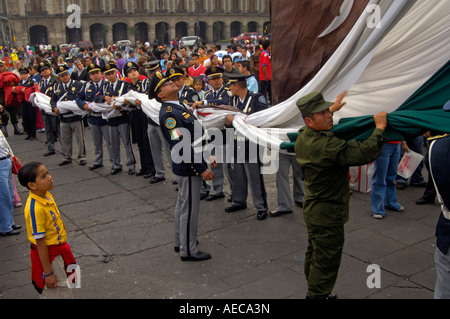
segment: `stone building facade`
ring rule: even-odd
[[[134,45],[136,41],[142,42],[153,42],[156,38],[159,43],[168,43],[173,39],[189,35],[199,35],[203,41],[210,43],[227,40],[244,32],[256,32],[262,34],[270,29],[270,0],[0,0],[1,34],[0,40],[5,44],[9,44],[11,39],[15,38],[14,46],[20,46],[29,43],[34,44],[52,44],[56,45],[81,41],[92,41],[95,47],[104,46],[122,40],[130,40]]]

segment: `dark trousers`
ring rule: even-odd
[[[308,245],[305,257],[305,262],[304,271],[308,285],[308,294],[311,299],[325,299],[331,294],[337,279],[339,269],[344,245],[344,225],[340,225],[331,227],[325,227],[307,224],[308,240]]]
[[[28,137],[36,137],[36,109],[31,103],[25,102],[21,102],[21,106],[23,123],[24,129],[27,134]]]
[[[150,144],[147,132],[148,126],[148,120],[146,114],[142,110],[138,109],[132,112],[132,118],[131,116],[132,125],[136,138],[139,151],[141,167],[142,170],[147,173],[155,173],[154,163],[151,151]]]
[[[272,94],[271,85],[271,81],[260,81],[260,86],[259,93],[264,95],[268,102],[270,102],[267,104],[271,104],[272,102]]]
[[[9,113],[10,119],[11,124],[16,125],[14,124],[18,124],[17,113],[18,115],[18,108],[15,106],[6,106],[5,108],[8,113]]]

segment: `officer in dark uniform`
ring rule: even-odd
[[[184,104],[179,102],[178,95],[178,87],[158,71],[153,78],[149,87],[149,97],[153,98],[162,103],[160,114],[160,125],[162,133],[172,148],[172,171],[177,176],[179,186],[178,199],[175,211],[174,232],[175,251],[179,251],[182,261],[198,261],[210,259],[211,255],[197,250],[197,243],[198,217],[202,179],[210,180],[215,176],[208,168],[203,155],[203,134],[199,141],[198,132],[204,134],[205,130],[192,112]],[[181,149],[176,150],[180,142],[185,146]],[[216,161],[213,160],[213,167]]]
[[[42,110],[40,110],[43,119],[46,137],[47,151],[43,156],[49,156],[55,154],[55,147],[54,145],[56,140],[60,139],[60,117],[49,114]],[[42,79],[39,83],[39,92],[40,92],[50,97],[52,97],[55,88],[58,83],[59,85],[59,79],[55,76],[53,76],[53,71],[51,63],[47,60],[42,60],[44,61],[40,62],[38,70],[42,78]]]
[[[108,83],[102,79],[103,76],[101,67],[95,64],[91,64],[86,68],[91,80],[85,84],[83,88],[76,98],[76,101],[79,108],[87,111],[91,111],[88,116],[88,122],[94,144],[95,154],[95,158],[92,166],[89,167],[90,170],[94,170],[103,166],[103,140],[104,140],[107,148],[111,164],[113,163],[112,159],[112,155],[110,131],[106,120],[102,118],[102,114],[99,112],[94,112],[89,108],[88,104],[95,101],[96,97],[106,84]]]
[[[86,165],[86,152],[84,134],[84,126],[82,122],[82,116],[75,114],[71,112],[60,114],[58,107],[58,102],[65,101],[74,101],[84,86],[78,81],[71,80],[67,65],[62,65],[57,68],[56,72],[60,80],[55,86],[51,101],[50,102],[54,112],[60,116],[61,124],[61,143],[64,160],[58,164],[62,166],[72,162],[72,137],[75,136],[78,144],[78,159],[80,165]]]
[[[137,105],[135,106],[130,104],[129,106],[135,109],[131,113],[131,117],[132,129],[134,130],[137,141],[140,157],[141,168],[140,171],[136,172],[136,176],[144,176],[144,178],[151,178],[155,175],[155,171],[150,144],[147,133],[148,127],[148,120],[146,115],[140,107],[140,101],[136,100]],[[143,83],[139,78],[139,66],[133,62],[127,62],[124,67],[124,75],[128,77],[131,81],[130,86],[130,90],[145,94],[147,94],[147,88],[144,88]]]
[[[261,162],[259,158],[259,146],[252,143],[243,136],[236,136],[234,143],[233,188],[233,192],[232,203],[229,207],[225,208],[225,212],[229,213],[241,210],[247,208],[248,181],[247,176],[250,180],[250,184],[254,205],[257,210],[257,220],[264,220],[267,216],[268,207],[267,202],[267,196],[265,188],[263,176],[261,173]],[[263,95],[247,90],[246,81],[246,76],[242,74],[229,74],[230,90],[233,96],[231,97],[230,104],[246,114],[251,114],[258,112],[267,108],[266,100]],[[226,126],[232,128],[233,115],[227,115]]]
[[[448,270],[450,267],[450,185],[450,171],[448,167],[450,163],[450,135],[446,134],[438,137],[434,137],[428,140],[430,144],[429,151],[429,157],[430,173],[435,185],[437,196],[441,205],[441,213],[436,227],[437,247],[435,254],[435,262],[437,278],[434,295],[435,299],[450,299],[450,274]],[[443,107],[446,112],[450,112],[450,101]]]
[[[129,83],[121,80],[117,78],[117,70],[115,65],[111,63],[105,65],[103,72],[108,82],[103,86],[96,99],[96,101],[100,99],[113,106],[118,112],[117,116],[114,116],[107,119],[108,126],[110,130],[112,154],[112,168],[111,175],[114,175],[122,171],[122,166],[120,156],[120,139],[123,142],[127,158],[126,166],[127,166],[129,175],[135,174],[135,167],[136,161],[132,147],[130,124],[129,111],[125,110],[120,107],[114,105],[113,99],[127,93],[129,89]]]
[[[224,170],[230,185],[230,199],[232,198],[233,184],[233,170],[231,162],[224,164],[226,156],[225,152],[226,148],[224,147],[226,140],[226,129],[222,129],[217,135],[223,137],[223,143],[216,143],[216,147],[220,149],[216,149],[214,154],[218,161],[217,167],[213,168],[212,171],[215,177],[213,181],[213,189],[212,194],[206,197],[206,201],[211,201],[225,197],[223,192],[224,176]],[[204,72],[212,88],[212,89],[205,93],[203,101],[194,102],[193,108],[200,106],[209,106],[230,105],[230,100],[231,92],[223,84],[223,78],[224,68],[214,66],[209,68]],[[209,184],[205,189],[209,194]],[[209,130],[211,134],[214,135],[213,130]],[[202,194],[204,191],[202,188]]]
[[[36,108],[29,102],[24,99],[20,104],[23,122],[24,130],[27,135],[26,140],[34,140],[36,137]],[[29,88],[35,86],[33,81],[29,76],[26,80],[22,79],[17,86],[20,86],[23,91],[25,88]],[[18,70],[21,76],[26,74],[28,76],[29,72],[28,68],[23,67]],[[14,89],[18,90],[19,88]]]
[[[173,67],[166,70],[166,75],[179,89],[178,96],[179,94],[179,99],[180,103],[185,103],[183,104],[189,105],[194,103],[200,100],[198,93],[191,87],[185,85],[184,80],[184,73],[182,69],[178,67]]]

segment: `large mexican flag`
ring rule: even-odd
[[[335,134],[346,139],[363,139],[369,136],[374,127],[372,119],[373,115],[381,111],[388,112],[389,129],[386,136],[391,140],[400,140],[432,130],[450,133],[450,114],[443,111],[442,107],[450,98],[450,0],[398,0],[324,1],[306,0],[302,1],[276,0],[271,4],[273,92],[276,105],[265,111],[251,115],[235,125],[240,130],[245,131],[247,137],[265,136],[273,128],[279,128],[279,138],[267,137],[271,148],[292,149],[299,129],[304,125],[295,102],[303,96],[314,91],[322,92],[326,99],[332,101],[342,92],[347,90],[346,106],[335,114]]]

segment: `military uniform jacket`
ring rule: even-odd
[[[265,97],[261,94],[249,91],[247,91],[247,94],[242,102],[238,96],[232,96],[230,102],[231,105],[237,108],[241,111],[246,114],[252,114],[258,112],[262,110],[267,109],[267,103]]]
[[[100,92],[107,83],[107,82],[102,80],[98,85],[98,90],[94,82],[91,81],[85,84],[83,88],[78,95],[76,99],[77,104],[80,109],[84,109],[84,104],[92,102],[101,102],[101,100],[95,100]],[[91,112],[88,117],[88,123],[99,126],[107,125],[107,121],[102,118],[102,114],[98,112]]]
[[[40,92],[50,97],[53,95],[54,89],[56,86],[56,84],[60,82],[59,80],[51,76],[50,76],[47,83],[43,78],[39,83],[39,92]]]
[[[147,79],[141,80],[139,79],[135,84],[131,83],[129,83],[129,90],[135,91],[139,93],[148,94],[147,89],[148,85],[148,81]],[[140,118],[143,117],[148,118],[144,112],[145,111],[143,111],[137,107],[131,104],[130,107],[134,109],[132,112],[132,116],[136,118]]]
[[[437,192],[439,201],[441,204],[441,214],[438,221],[436,229],[437,245],[438,249],[445,255],[448,251],[450,246],[450,182],[449,184],[450,172],[448,168],[450,160],[450,135],[443,136],[440,136],[429,139],[430,144],[429,151],[429,156],[430,170]]]
[[[196,101],[200,101],[200,99],[198,93],[192,88],[188,86],[184,85],[183,87],[179,93],[179,102],[184,104],[198,102]]]
[[[121,96],[127,93],[129,89],[129,83],[125,81],[120,80],[116,80],[115,88],[112,83],[108,82],[103,87],[99,94],[100,97],[107,96],[112,98]],[[121,124],[128,123],[129,119],[129,111],[121,110],[121,116],[110,118],[107,121],[109,126],[117,126]]]
[[[349,218],[349,206],[350,194],[348,172],[349,166],[358,166],[373,162],[381,155],[384,142],[384,131],[376,128],[370,138],[363,142],[353,141],[348,142],[338,138],[330,131],[317,131],[306,126],[300,130],[295,147],[296,158],[301,167],[304,178],[306,193],[304,204],[304,221],[312,225],[329,227],[345,224]]]
[[[211,106],[226,105],[230,105],[230,98],[229,89],[226,89],[223,85],[216,93],[212,90],[207,91],[204,96],[204,101],[206,101],[207,102],[203,105]]]
[[[50,103],[51,103],[52,109],[57,107],[57,102],[62,101],[75,101],[78,93],[82,90],[83,86],[81,82],[70,80],[67,84],[67,91],[64,87],[63,83],[59,81],[59,82],[55,84],[53,88],[53,92]],[[74,114],[73,112],[68,112],[70,113],[60,114],[60,118],[63,123],[72,122],[77,121],[82,119],[82,116]]]
[[[160,128],[165,138],[169,143],[171,149],[179,143],[183,143],[183,149],[174,153],[181,155],[183,159],[175,158],[173,153],[172,158],[172,170],[175,175],[182,176],[197,176],[202,174],[208,168],[206,163],[203,159],[203,147],[207,141],[204,139],[205,131],[204,127],[197,119],[195,115],[184,106],[175,102],[163,102],[160,111]],[[190,133],[190,140],[186,142],[187,134],[183,134],[184,129]],[[187,149],[191,154],[183,154]]]
[[[230,100],[230,104],[235,107],[239,110],[246,114],[250,114],[258,112],[268,108],[267,107],[266,100],[263,95],[253,92],[247,90],[247,94],[242,102],[238,96],[232,96]],[[259,152],[260,148],[258,146],[256,154],[250,154],[251,146],[250,148],[250,143],[247,138],[245,141],[245,157],[246,161],[254,162],[259,160]],[[235,159],[239,158],[239,150],[240,144],[235,140],[234,144],[235,148],[234,155]]]

